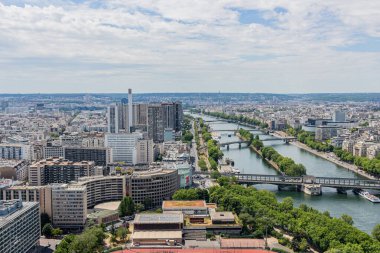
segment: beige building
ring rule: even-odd
[[[137,159],[136,163],[139,164],[149,164],[153,163],[154,159],[154,151],[153,149],[154,145],[153,140],[138,140],[137,145]]]
[[[80,230],[84,228],[86,222],[87,214],[87,191],[85,186],[76,185],[60,184],[51,184],[52,194],[52,208],[53,212],[51,217],[53,225],[63,229],[72,230]]]
[[[352,154],[353,154],[353,150],[355,143],[355,141],[350,139],[345,139],[347,140],[344,140],[342,144],[342,148],[343,150],[348,152]]]
[[[75,185],[83,186],[87,188],[87,207],[90,208],[94,207],[96,204],[105,202],[121,200],[126,194],[126,176],[95,176],[93,177],[84,177],[79,179]]]
[[[52,213],[51,190],[50,186],[33,186],[21,185],[17,185],[7,188],[1,189],[0,192],[1,192],[0,199],[5,200],[15,200],[20,199],[24,202],[38,202],[40,206],[40,213],[47,213],[51,217]]]
[[[368,148],[370,144],[369,144],[365,142],[359,142],[355,144],[353,148],[353,155],[356,156],[366,157],[367,155],[367,148]]]
[[[376,145],[372,145],[367,148],[367,156],[369,159],[373,159],[377,157],[380,153],[380,144],[374,144]]]

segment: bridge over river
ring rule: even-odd
[[[221,147],[227,147],[227,150],[229,150],[229,145],[235,144],[239,144],[239,148],[243,147],[242,146],[242,144],[250,145],[251,142],[250,141],[240,140],[234,140],[232,141],[222,141],[218,142],[218,145]],[[260,140],[264,142],[267,141],[276,141],[281,140],[286,143],[290,143],[288,142],[298,139],[294,137],[274,137],[274,136],[271,138],[262,139]]]
[[[308,176],[295,176],[273,175],[251,174],[221,174],[224,176],[231,176],[235,177],[238,183],[243,184],[272,184],[281,186],[282,185],[286,186],[287,185],[300,186],[306,184],[312,184],[319,185],[322,187],[327,187],[334,188],[342,190],[359,189],[369,189],[380,190],[380,180],[359,179],[351,178],[320,177]],[[195,174],[205,175],[209,175],[209,173],[201,172],[195,172]]]

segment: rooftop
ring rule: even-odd
[[[203,200],[193,200],[191,201],[163,201],[162,207],[163,209],[172,208],[185,208],[194,207],[198,208],[200,207],[205,208],[207,207],[205,201]]]
[[[179,213],[164,213],[162,214],[137,214],[134,220],[135,225],[136,224],[149,224],[154,223],[158,224],[173,223],[182,223],[184,218],[183,219],[183,214]]]
[[[114,211],[118,210],[119,204],[120,206],[121,201],[113,201],[111,202],[107,202],[99,204],[94,207],[95,210],[107,210]]]
[[[92,165],[96,164],[92,161],[89,161],[73,162],[66,159],[60,158],[56,158],[50,158],[43,160],[37,162],[30,166],[33,167],[40,167],[41,165],[44,166],[52,166],[56,165],[63,166],[71,165],[76,166],[83,166]]]

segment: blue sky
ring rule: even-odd
[[[212,1],[196,0],[157,0],[153,1],[125,0],[92,1],[82,0],[0,0],[0,93],[61,92],[126,92],[130,86],[137,92],[254,92],[296,93],[311,92],[380,92],[380,1],[322,1],[300,0],[289,1],[219,0]]]

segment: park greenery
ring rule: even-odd
[[[102,227],[97,226],[86,229],[83,233],[76,235],[72,234],[66,235],[63,239],[57,246],[55,253],[92,253],[103,252],[104,246],[104,240],[106,237]]]
[[[203,189],[197,188],[198,189],[191,188],[193,189],[181,189],[175,192],[173,196],[172,197],[173,200],[205,200],[207,203],[209,200],[209,194],[207,189]]]
[[[263,158],[274,162],[283,173],[289,176],[301,176],[306,174],[306,168],[301,164],[296,164],[291,158],[285,157],[280,154],[272,147],[268,146],[264,148],[263,142],[259,139],[259,135],[255,136],[249,131],[244,129],[239,129],[239,133],[242,138],[251,142],[251,146],[253,146],[256,150],[261,151]]]
[[[191,130],[192,126],[191,127],[191,122],[192,122],[190,117],[186,116],[185,116],[183,121],[182,128],[182,141],[190,144],[194,137],[190,130]]]
[[[351,153],[340,148],[337,148],[331,145],[327,142],[316,141],[313,134],[300,129],[295,129],[288,126],[287,132],[289,135],[296,136],[299,142],[303,143],[309,147],[318,151],[325,152],[334,152],[336,156],[340,158],[343,161],[348,163],[353,164],[359,167],[368,173],[375,176],[380,176],[380,156],[373,159],[370,159],[366,157],[355,156]]]
[[[206,161],[203,159],[199,159],[198,161],[198,165],[202,171],[207,171],[208,169]]]
[[[301,164],[296,164],[293,159],[289,158],[290,157],[285,157],[278,153],[273,147],[268,146],[261,149],[262,154],[263,158],[273,161],[285,175],[292,176],[301,176],[306,174],[306,170],[304,166]]]
[[[268,124],[261,121],[255,118],[241,115],[230,114],[226,114],[222,112],[203,112],[206,114],[211,116],[228,120],[236,121],[247,124],[257,126],[261,128],[267,128],[268,126]]]
[[[380,252],[380,225],[376,226],[373,233],[373,237],[358,229],[352,226],[352,219],[348,215],[344,215],[340,218],[331,218],[328,212],[322,213],[304,204],[295,208],[292,198],[288,197],[279,202],[276,199],[275,194],[265,190],[258,190],[253,187],[246,187],[235,184],[232,178],[220,177],[217,181],[226,181],[222,185],[213,187],[209,189],[210,202],[217,203],[219,210],[231,211],[237,214],[241,223],[243,226],[242,237],[264,238],[266,233],[266,229],[268,229],[268,234],[278,238],[280,243],[292,248],[296,252],[306,252],[310,246],[318,252],[343,253],[375,253]],[[180,190],[181,194],[175,194],[177,200],[181,199],[185,200],[187,196],[186,191],[194,191],[191,189],[187,190]],[[287,234],[293,238],[291,241],[282,235]],[[195,198],[197,194],[191,193],[191,196]]]
[[[133,200],[130,196],[125,196],[120,203],[119,207],[118,208],[119,216],[122,217],[126,216],[130,216],[134,214],[136,210],[134,201]]]

